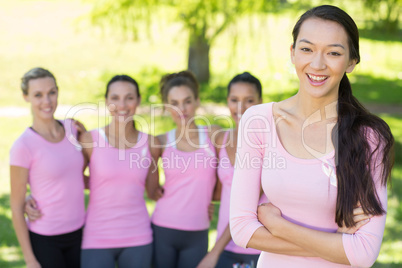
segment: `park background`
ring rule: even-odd
[[[12,226],[9,202],[9,150],[13,142],[31,122],[29,107],[21,97],[20,78],[28,70],[37,66],[47,68],[55,74],[60,90],[57,117],[62,119],[69,114],[80,120],[90,129],[105,125],[109,120],[102,106],[106,82],[114,75],[123,73],[133,76],[139,83],[143,101],[138,120],[151,123],[149,113],[150,104],[159,103],[158,84],[162,74],[188,69],[189,43],[194,45],[190,28],[205,27],[196,20],[202,19],[216,29],[207,29],[205,37],[209,38],[209,77],[202,78],[201,96],[202,106],[199,112],[214,121],[214,114],[228,114],[225,106],[226,84],[236,74],[248,70],[262,81],[264,102],[278,101],[294,94],[298,87],[297,77],[290,61],[291,30],[298,17],[311,6],[319,4],[335,4],[347,11],[355,20],[361,32],[361,62],[350,76],[354,93],[368,108],[386,121],[390,126],[395,138],[396,163],[392,174],[393,182],[389,192],[389,206],[383,244],[379,257],[374,267],[402,267],[402,50],[402,32],[399,19],[402,8],[402,0],[361,0],[351,1],[289,0],[243,1],[243,6],[233,6],[236,1],[184,0],[135,0],[131,1],[115,0],[50,0],[46,1],[22,0],[0,0],[0,127],[0,267],[24,267],[24,261]],[[148,126],[142,123],[143,130],[155,134],[163,133],[174,126],[168,115],[161,114]],[[216,235],[216,212],[210,233],[211,247]],[[136,6],[125,13],[121,10],[131,5]],[[153,209],[153,202],[147,201],[149,211]],[[120,20],[127,15],[135,20]],[[213,122],[227,127],[224,122],[217,121]]]

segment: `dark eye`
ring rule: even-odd
[[[329,54],[333,56],[340,56],[341,54],[337,52],[330,52]]]
[[[309,48],[302,48],[300,49],[304,52],[310,52],[313,51]]]
[[[38,93],[33,96],[37,97],[41,97],[41,95],[42,94]]]
[[[237,99],[230,99],[231,102],[237,102]]]
[[[248,103],[254,103],[254,100],[250,99],[249,101],[248,99]]]

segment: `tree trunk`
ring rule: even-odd
[[[189,48],[188,61],[188,69],[192,71],[196,76],[199,82],[202,83],[209,82],[210,75],[209,64],[209,54],[210,46],[205,38],[201,36],[197,36],[195,33],[190,36]]]

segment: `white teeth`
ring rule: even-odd
[[[41,109],[45,112],[50,112],[51,110],[51,108],[47,108],[45,109]]]
[[[317,81],[322,81],[326,79],[328,77],[326,76],[315,76],[310,74],[306,74],[308,75],[310,79]]]
[[[119,115],[126,115],[128,113],[126,112],[118,112]]]

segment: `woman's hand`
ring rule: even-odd
[[[73,119],[73,123],[75,127],[76,127],[78,132],[78,136],[87,131],[85,127],[80,121]]]
[[[41,266],[37,260],[36,259],[28,262],[26,262],[26,267],[29,268],[41,268]]]
[[[354,226],[350,227],[349,228],[343,225],[343,226],[338,228],[337,233],[340,233],[353,234],[357,231],[363,226],[369,222],[372,217],[372,215],[368,215],[364,213],[363,209],[360,207],[358,207],[354,209],[353,214],[354,215],[353,217],[355,224]]]
[[[215,268],[216,265],[219,258],[219,254],[217,255],[212,251],[210,252],[208,252],[207,255],[205,255],[201,262],[198,264],[197,268]]]
[[[36,202],[31,195],[26,198],[24,209],[24,210],[27,215],[30,222],[33,222],[38,219],[41,218],[42,215],[40,211],[37,207],[37,203]]]
[[[212,203],[210,203],[208,207],[208,216],[210,221],[212,220],[215,208],[214,204]]]
[[[258,206],[257,211],[257,216],[259,221],[273,234],[273,230],[278,226],[283,219],[282,216],[280,209],[275,206],[271,203],[263,203]]]
[[[163,198],[164,192],[164,191],[163,187],[160,187],[156,188],[154,192],[152,200],[153,199],[154,201],[158,201],[162,196]]]

